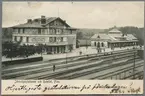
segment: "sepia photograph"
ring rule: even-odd
[[[131,2],[116,1],[108,2],[110,1],[100,2],[26,2],[3,2],[2,9],[2,68],[1,72],[3,80],[30,80],[28,79],[39,80],[41,79],[46,80],[50,79],[61,80],[143,80],[144,76],[144,1],[129,1]]]

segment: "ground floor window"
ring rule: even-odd
[[[28,44],[29,41],[29,37],[26,37],[26,41]]]
[[[45,52],[47,52],[47,54],[51,54],[60,53],[65,53],[66,48],[64,47],[66,46],[46,46],[45,48]]]
[[[94,42],[94,46],[96,46],[96,42]]]
[[[22,43],[23,38],[21,35],[20,40]]]

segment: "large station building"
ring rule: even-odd
[[[113,28],[113,29],[105,33],[101,33],[93,35],[91,38],[91,46],[96,48],[100,48],[105,49],[103,48],[108,48],[115,49],[113,48],[118,47],[122,48],[120,47],[133,46],[138,45],[138,41],[136,37],[131,34],[127,34],[125,35],[120,31],[118,30],[116,26]]]
[[[32,20],[33,19],[28,19],[26,23],[17,25],[12,27],[13,29],[13,42],[20,42],[21,45],[25,44],[26,45],[37,45],[41,44],[46,45],[48,46],[47,51],[51,52],[52,53],[62,53],[67,52],[71,50],[76,48],[76,35],[75,33],[76,29],[71,27],[65,22],[67,21],[60,19],[62,18],[56,17],[49,17],[41,16],[41,18],[37,18]]]

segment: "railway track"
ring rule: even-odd
[[[52,62],[51,64],[51,62],[39,64],[34,65],[22,66],[15,67],[11,66],[11,68],[3,68],[2,73],[2,74],[8,72],[6,73],[10,73],[7,71],[14,72],[12,71],[17,71],[28,70],[29,69],[42,67],[51,66],[55,64],[56,65],[60,65],[64,64],[65,66],[66,62],[66,60],[65,60],[61,62],[56,61],[58,62]],[[82,57],[81,55],[79,58],[73,58],[73,61],[70,61],[71,63],[75,62],[74,63],[76,62],[83,61],[87,59],[89,60],[98,59],[99,56],[102,56],[102,60],[103,59],[107,58],[113,55],[105,55],[107,56],[101,55],[97,55],[97,56],[93,54],[93,56],[91,55],[86,56],[86,55]],[[128,52],[126,53],[127,52],[123,53],[122,52],[118,54],[123,55],[124,55],[128,53],[129,54],[133,52],[131,51]],[[114,53],[114,56],[118,56],[120,55],[115,55]],[[67,61],[68,64],[70,62],[68,61]]]
[[[95,67],[96,67],[96,63],[92,63],[98,61],[99,63],[104,62],[102,63],[107,64],[108,62],[113,60],[114,58],[112,57],[117,57],[114,59],[119,60],[121,60],[125,58],[129,58],[128,59],[132,57],[133,55],[134,50],[128,50],[123,52],[121,51],[122,52],[117,52],[115,53],[114,51],[114,54],[110,54],[106,55],[102,54],[96,55],[97,54],[86,55],[82,56],[74,57],[69,58],[67,65],[65,62],[66,62],[65,60],[60,62],[60,63],[58,62],[59,60],[56,62],[52,62],[53,60],[51,62],[53,63],[47,63],[41,64],[30,66],[21,67],[17,68],[13,68],[7,69],[2,71],[2,78],[7,79],[16,78],[20,79],[18,78],[29,79],[41,79],[49,77],[51,77],[55,76],[54,73],[53,71],[52,73],[52,65],[55,64],[56,64],[56,70],[60,70],[56,73],[60,75],[62,74],[66,74],[67,72],[67,74],[74,71],[81,70],[83,69],[84,70],[88,68]],[[99,61],[100,57],[102,57],[100,58],[105,60],[103,61]],[[62,72],[61,69],[66,69],[66,70]],[[82,66],[79,67],[78,65],[84,65],[84,67]],[[35,74],[39,74],[37,75],[35,76]],[[72,69],[70,68],[73,67]],[[31,75],[30,77],[28,76]],[[34,76],[32,76],[33,74]],[[90,64],[92,65],[89,65]],[[67,71],[68,70],[70,71]]]
[[[128,63],[126,62],[126,60],[124,60],[124,62],[121,61],[121,62],[120,61],[118,63],[115,63],[115,64],[110,64],[109,66],[108,64],[104,64],[105,66],[102,67],[92,66],[96,68],[93,68],[92,70],[88,70],[87,72],[85,69],[84,71],[80,71],[80,72],[75,72],[68,75],[62,75],[61,77],[59,73],[59,76],[57,77],[57,75],[53,76],[53,77],[55,77],[55,79],[74,79],[81,76],[84,76],[89,74],[92,74],[97,72],[103,71],[110,68],[120,67],[121,66],[127,65]],[[98,64],[98,66],[100,65],[103,65],[102,63],[101,64]],[[46,79],[50,79],[50,78],[46,78]],[[43,79],[42,77],[41,79]],[[123,63],[125,63],[123,64]],[[129,63],[130,64],[130,63]],[[68,72],[67,72],[68,73]],[[52,78],[52,77],[51,78]]]
[[[102,62],[98,62],[98,64],[93,62],[93,63],[85,63],[85,64],[83,64],[83,66],[82,65],[79,67],[79,66],[76,66],[72,68],[72,67],[68,69],[62,71],[61,70],[55,73],[53,72],[49,74],[49,73],[47,73],[43,75],[41,74],[40,76],[39,75],[37,75],[34,77],[33,75],[32,77],[26,79],[32,79],[32,78],[44,79],[48,77],[50,77],[51,80],[53,77],[56,77],[56,75],[53,74],[56,74],[57,73],[58,76],[63,75],[70,73],[76,72],[80,70],[83,70],[86,71],[86,69],[102,65]],[[106,64],[107,62],[103,63]],[[107,60],[108,61],[108,59]],[[111,61],[112,61],[112,60]],[[99,65],[98,65],[99,64]],[[53,75],[54,75],[54,76]]]
[[[109,79],[107,78],[111,79],[113,78],[109,78],[115,76],[124,72],[125,72],[129,71],[133,69],[133,64],[129,65],[130,64],[126,65],[116,68],[117,67],[113,68],[111,68],[104,70],[106,71],[101,71],[96,73],[90,74],[84,76],[80,76],[80,77],[74,79],[83,79],[81,80],[86,79],[92,79],[90,80],[95,79]],[[138,68],[143,68],[144,64],[144,61],[142,60],[137,64],[135,69]],[[130,63],[132,62],[127,62]]]
[[[13,65],[13,64],[2,68],[5,70],[7,70],[21,68],[27,67],[25,68],[32,67],[30,68],[36,67],[41,65],[41,66],[45,65],[43,66],[50,64],[51,65],[55,64],[58,65],[64,63],[66,63],[66,58],[62,58],[58,59],[55,60],[55,59],[50,60],[46,62],[47,61],[41,62],[41,61],[33,63],[23,64],[17,64]],[[67,57],[67,63],[72,62],[80,61],[81,60],[85,60],[87,58],[91,58],[99,56],[104,56],[104,53],[100,53],[101,54],[94,54],[84,55],[71,57]],[[131,50],[117,51],[111,52],[114,54],[112,55],[119,54],[125,54],[127,52],[128,53],[133,52],[135,51],[131,49]],[[111,53],[110,52],[106,52],[105,54],[109,54],[106,56],[111,56]]]
[[[122,78],[124,79],[139,79],[137,78],[142,79],[143,79],[144,73],[144,71],[138,71],[140,72],[136,72],[135,74],[127,76],[128,77]],[[141,77],[143,78],[138,78]],[[135,78],[134,77],[135,75]]]
[[[127,68],[123,68],[122,70],[122,68],[114,72],[110,72],[110,73],[98,76],[91,78],[92,79],[103,79],[101,80],[106,79],[114,76],[121,75],[123,73],[128,72],[133,69],[133,65],[129,66]],[[139,68],[143,68],[144,65],[142,61],[141,63],[138,63],[136,67],[135,68],[135,69]],[[125,79],[121,77],[119,78],[117,79]]]

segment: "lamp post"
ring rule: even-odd
[[[42,56],[43,44],[41,44],[41,58]]]
[[[135,63],[136,55],[136,51],[135,53],[136,50],[134,48],[134,57],[133,70],[133,79],[135,79]]]
[[[67,63],[67,51],[66,53],[66,65]]]

